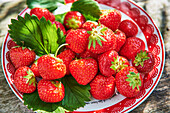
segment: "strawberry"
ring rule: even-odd
[[[129,20],[123,20],[120,24],[118,29],[119,29],[124,32],[127,37],[132,37],[137,35],[138,31],[138,27],[137,26],[133,21]]]
[[[74,60],[70,63],[69,67],[71,75],[75,78],[78,83],[82,85],[86,85],[94,78],[98,71],[98,68],[97,61],[91,58],[89,58],[85,59]]]
[[[82,27],[83,23],[85,23],[86,19],[85,18],[80,12],[76,11],[70,11],[66,13],[64,20],[64,24],[67,29],[77,29]]]
[[[117,40],[113,31],[110,29],[101,24],[99,24],[95,29],[94,27],[90,33],[89,40],[88,48],[92,53],[99,54],[103,53],[107,51],[115,49],[117,45]],[[92,45],[94,46],[91,46]]]
[[[117,30],[119,25],[121,21],[121,15],[119,11],[115,10],[102,10],[102,14],[101,14],[99,19],[98,22],[104,25],[109,28],[113,31],[116,31]]]
[[[108,51],[100,55],[99,54],[98,61],[99,65],[99,69],[102,74],[103,75],[107,77],[111,76],[117,73],[116,72],[116,71],[109,67],[113,66],[112,65],[112,61],[113,63],[114,61],[118,56],[118,53],[116,51],[112,50]]]
[[[40,20],[43,16],[47,19],[45,20],[50,20],[51,22],[55,21],[55,17],[53,13],[49,12],[49,10],[45,8],[39,8],[38,7],[31,9],[30,14],[30,15],[34,15],[32,14],[36,15]]]
[[[120,71],[116,74],[116,87],[119,93],[125,96],[126,97],[130,97],[128,98],[135,97],[137,95],[138,95],[142,88],[143,82],[143,80],[140,74],[135,68],[136,67],[130,66],[128,67],[126,67]]]
[[[145,50],[145,43],[140,38],[134,37],[130,37],[128,38],[127,38],[125,43],[119,52],[121,56],[123,56],[129,59],[132,59],[137,53],[138,52],[141,50]]]
[[[88,49],[86,50],[82,53],[79,54],[79,58],[89,58],[89,57],[93,58],[97,60],[98,56],[98,54],[93,53],[89,50]]]
[[[64,0],[65,2],[65,4],[72,3],[78,0]]]
[[[41,75],[39,73],[38,69],[37,60],[35,61],[34,62],[31,67],[32,72],[33,72],[36,77],[41,77]]]
[[[102,100],[108,99],[112,97],[115,93],[115,78],[113,76],[107,77],[103,76],[99,74],[100,75],[98,75],[94,78],[90,84],[91,89],[90,92],[91,94],[95,99]]]
[[[71,49],[73,51],[77,53],[82,53],[87,48],[89,35],[86,30],[82,29],[75,29],[77,30],[72,30],[67,34],[66,39],[66,43],[70,45],[66,46]]]
[[[61,59],[54,57],[51,55],[44,55],[40,57],[37,62],[38,62],[38,68],[39,72],[43,79],[50,80],[58,79],[64,77],[66,73],[66,66]]]
[[[93,28],[97,27],[98,23],[93,21],[86,21],[82,26],[82,28],[87,30],[88,31],[92,31]]]
[[[119,51],[126,41],[126,36],[122,31],[118,30],[116,30],[115,33],[115,35],[117,39],[117,46],[115,50],[115,51],[119,52]]]
[[[72,51],[70,49],[66,49],[68,50],[65,50],[58,55],[57,57],[63,60],[63,62],[66,66],[66,75],[69,75],[70,74],[69,67],[70,62],[75,58],[76,54]]]
[[[64,24],[59,23],[61,22],[55,21],[52,23],[55,24],[57,28],[61,28],[59,29],[64,33],[62,34],[66,35],[66,31],[64,26],[62,25]]]
[[[35,91],[36,89],[36,81],[34,73],[33,73],[29,67],[25,66],[21,67],[19,67],[16,71],[14,75],[14,82],[15,86],[20,92],[25,93],[31,93]]]
[[[15,67],[16,69],[23,66],[27,66],[31,65],[34,61],[36,56],[35,52],[25,47],[14,47],[12,48],[11,48],[9,52],[10,52],[10,57],[11,61]]]
[[[148,73],[153,69],[155,62],[155,58],[153,54],[153,53],[150,52],[145,50],[145,51],[140,50],[142,51],[138,52],[136,56],[132,59],[132,63],[133,65],[139,72],[144,73]]]
[[[64,86],[61,82],[57,81],[53,80],[55,81],[52,81],[48,80],[42,79],[38,82],[38,93],[41,100],[48,103],[53,103],[61,101],[64,97],[65,95],[65,91]]]

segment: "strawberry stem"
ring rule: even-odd
[[[58,53],[61,48],[67,45],[70,45],[66,43],[65,44],[61,44],[56,51],[54,56],[56,57]]]

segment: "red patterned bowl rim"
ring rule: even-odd
[[[143,93],[144,93],[140,98],[139,96],[139,101],[137,97],[133,102],[133,99],[128,99],[126,98],[118,103],[115,104],[109,107],[102,109],[94,111],[84,111],[86,112],[78,111],[73,111],[76,113],[94,113],[109,112],[107,111],[112,110],[112,112],[128,112],[132,110],[138,106],[144,101],[146,100],[149,95],[150,95],[157,85],[160,79],[164,68],[165,60],[165,49],[163,39],[161,34],[158,28],[153,21],[151,17],[147,14],[145,10],[140,7],[133,2],[129,0],[123,0],[124,4],[125,2],[128,7],[129,3],[131,5],[133,5],[138,9],[144,13],[151,22],[158,35],[158,39],[160,42],[161,51],[160,51],[162,59],[159,58],[161,57],[158,57],[159,61],[160,68],[159,73],[156,73],[157,75],[155,82],[154,83],[153,79],[150,79],[148,84],[151,83],[152,83],[151,85],[145,88]],[[6,60],[6,55],[5,53],[6,49],[5,49],[7,45],[7,40],[9,36],[9,33],[7,33],[4,39],[2,47],[1,56],[2,68],[4,73],[5,79],[6,77],[7,82],[11,89],[18,98],[23,102],[22,98],[22,94],[13,86],[13,84],[8,76],[8,75],[5,63],[6,64],[7,64],[5,60]],[[111,0],[96,0],[97,1],[101,4],[109,5],[108,2],[109,1],[111,1]],[[25,13],[28,9],[29,8],[25,8],[19,15],[21,15]],[[125,104],[127,104],[129,101],[134,103],[132,105],[127,107]],[[149,89],[150,90],[146,93],[145,89]],[[115,1],[116,0],[112,0],[113,3],[113,1]],[[114,7],[114,8],[116,7],[112,6],[110,7]],[[155,66],[158,71],[157,67]],[[124,106],[120,105],[123,104]],[[119,10],[121,10],[120,8]],[[156,56],[158,56],[157,54]],[[136,99],[137,101],[136,103]]]

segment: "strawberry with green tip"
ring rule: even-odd
[[[137,96],[141,90],[143,85],[143,81],[142,77],[135,67],[131,66],[127,67],[126,67],[117,73],[115,78],[116,80],[116,87],[118,91],[118,92],[126,97],[131,98]]]
[[[46,80],[42,79],[38,82],[38,93],[41,100],[48,103],[52,103],[59,102],[63,99],[65,95],[65,91],[64,86],[61,82],[57,81],[53,80],[55,81]]]
[[[14,75],[14,82],[15,86],[20,92],[25,93],[31,93],[35,91],[36,89],[36,81],[34,73],[33,73],[29,67],[25,66],[21,67],[19,67],[16,71]]]
[[[10,59],[13,64],[14,65],[16,69],[23,66],[28,66],[32,64],[34,62],[36,55],[34,51],[25,47],[22,47],[16,46],[12,48],[11,48],[9,52],[10,52]]]
[[[142,51],[138,52],[136,56],[132,59],[132,63],[133,65],[139,72],[144,73],[148,73],[153,69],[155,62],[155,58],[153,54],[153,53],[150,52],[145,50],[145,51],[140,50]]]

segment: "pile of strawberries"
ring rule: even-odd
[[[66,45],[64,50],[58,55],[44,55],[35,60],[36,56],[33,50],[23,47],[14,47],[10,49],[10,58],[12,62],[16,69],[14,76],[14,84],[18,90],[24,93],[31,93],[38,89],[38,93],[41,100],[52,103],[61,101],[64,97],[65,93],[64,85],[60,81],[56,80],[68,75],[72,75],[79,84],[84,85],[90,84],[91,89],[90,92],[92,96],[96,99],[103,100],[110,98],[115,94],[116,90],[121,94],[129,98],[134,97],[140,92],[143,84],[143,78],[141,75],[148,73],[153,69],[155,61],[154,55],[150,52],[145,49],[145,43],[140,38],[136,37],[138,32],[138,28],[134,22],[130,20],[125,20],[121,21],[121,13],[116,10],[103,10],[98,22],[90,21],[86,21],[85,17],[79,12],[75,11],[69,11],[65,16],[64,21],[64,25],[59,22],[55,21],[55,16],[46,9],[36,8],[32,8],[30,14],[31,15],[36,15],[39,19],[43,16],[54,24],[56,24],[56,27],[61,29],[66,36]],[[41,77],[42,79],[37,83],[35,77]]]

